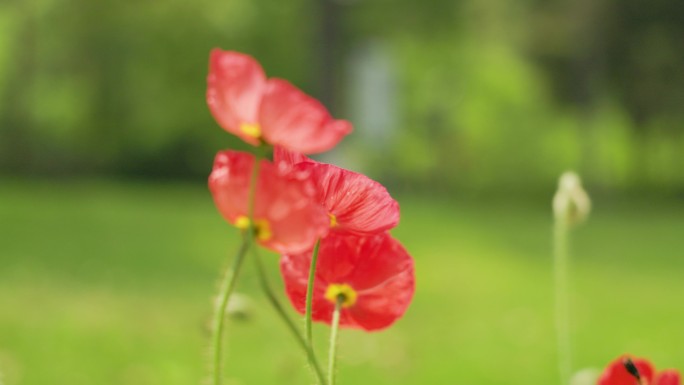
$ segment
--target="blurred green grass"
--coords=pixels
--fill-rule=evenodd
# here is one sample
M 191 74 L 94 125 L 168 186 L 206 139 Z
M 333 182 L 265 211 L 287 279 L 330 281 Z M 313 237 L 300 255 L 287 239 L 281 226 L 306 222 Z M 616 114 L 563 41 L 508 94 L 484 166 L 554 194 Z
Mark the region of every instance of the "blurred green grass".
M 219 216 L 204 185 L 120 183 L 108 181 L 42 181 L 0 180 L 0 371 L 4 372 L 6 384 L 198 384 L 205 378 L 207 364 L 208 326 L 217 279 L 238 245 L 235 233 Z M 397 197 L 402 207 L 402 222 L 394 232 L 415 257 L 418 277 L 416 297 L 406 316 L 389 330 L 374 334 L 345 330 L 341 336 L 339 384 L 557 384 L 553 333 L 550 199 L 536 202 L 466 199 L 438 199 L 408 195 Z M 637 200 L 617 202 L 606 199 L 597 201 L 589 222 L 575 232 L 571 278 L 575 367 L 599 367 L 625 351 L 649 357 L 660 367 L 684 367 L 684 284 L 684 204 L 675 201 Z M 249 263 L 238 288 L 254 301 L 250 320 L 229 323 L 226 368 L 231 384 L 301 384 L 310 382 L 305 363 L 295 344 L 259 292 Z M 326 327 L 315 328 L 319 352 L 325 352 Z M 281 288 L 275 255 L 270 266 L 274 283 Z

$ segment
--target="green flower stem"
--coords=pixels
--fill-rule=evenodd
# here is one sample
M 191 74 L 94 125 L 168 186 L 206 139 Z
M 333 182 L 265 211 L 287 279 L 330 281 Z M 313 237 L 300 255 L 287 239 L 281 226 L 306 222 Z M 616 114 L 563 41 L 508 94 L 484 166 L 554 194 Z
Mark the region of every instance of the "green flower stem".
M 329 351 L 328 372 L 328 385 L 334 385 L 336 380 L 336 359 L 338 336 L 341 308 L 344 301 L 344 297 L 340 295 L 337 299 L 335 308 L 333 312 L 331 330 Z
M 251 218 L 253 216 L 255 196 L 260 164 L 260 157 L 256 156 L 250 181 L 250 185 L 248 207 L 248 216 L 251 226 L 245 234 L 244 232 L 242 243 L 232 265 L 226 272 L 220 287 L 219 295 L 216 304 L 213 325 L 212 352 L 213 356 L 212 377 L 214 385 L 220 385 L 222 381 L 222 360 L 223 334 L 224 330 L 226 309 L 235 286 L 246 254 L 248 250 L 254 241 L 254 230 Z
M 314 246 L 312 256 L 309 275 L 307 289 L 305 307 L 305 328 L 306 342 L 313 351 L 312 323 L 312 309 L 313 295 L 314 283 L 317 261 L 320 244 L 320 238 Z
M 253 249 L 254 259 L 258 274 L 260 284 L 269 301 L 288 328 L 294 336 L 300 346 L 304 351 L 307 357 L 308 362 L 313 369 L 321 385 L 326 385 L 325 377 L 318 363 L 313 351 L 307 343 L 293 320 L 288 315 L 285 309 L 277 298 L 269 283 L 261 258 L 256 248 Z
M 571 372 L 571 346 L 569 312 L 568 277 L 568 243 L 569 229 L 567 221 L 563 218 L 559 218 L 555 221 L 554 230 L 554 243 L 553 247 L 554 253 L 555 307 L 555 313 L 558 361 L 561 384 L 569 383 Z
M 226 308 L 233 290 L 247 251 L 251 244 L 245 236 L 231 267 L 225 273 L 220 289 L 219 296 L 216 303 L 213 326 L 214 331 L 212 344 L 213 358 L 213 385 L 220 385 L 222 380 L 222 364 L 221 366 L 223 333 L 224 329 Z

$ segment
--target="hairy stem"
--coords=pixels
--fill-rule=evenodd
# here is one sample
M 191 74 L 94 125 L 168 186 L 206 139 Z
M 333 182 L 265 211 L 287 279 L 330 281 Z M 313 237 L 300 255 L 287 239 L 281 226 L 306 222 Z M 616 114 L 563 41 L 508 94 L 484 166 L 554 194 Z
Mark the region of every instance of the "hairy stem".
M 333 312 L 331 329 L 329 350 L 328 373 L 328 385 L 334 385 L 336 380 L 336 369 L 337 353 L 338 335 L 340 319 L 341 306 L 344 301 L 344 297 L 340 296 L 336 302 L 335 308 Z
M 213 325 L 213 338 L 212 342 L 213 362 L 213 384 L 217 385 L 221 384 L 222 378 L 222 367 L 221 363 L 222 357 L 222 344 L 226 310 L 230 297 L 232 293 L 250 243 L 245 236 L 231 267 L 224 274 L 216 304 Z

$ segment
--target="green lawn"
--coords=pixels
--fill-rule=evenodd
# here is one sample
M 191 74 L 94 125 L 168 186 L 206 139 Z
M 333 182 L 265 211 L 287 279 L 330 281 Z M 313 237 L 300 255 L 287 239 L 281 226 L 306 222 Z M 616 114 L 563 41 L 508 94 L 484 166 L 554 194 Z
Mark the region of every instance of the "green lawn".
M 208 326 L 217 279 L 238 245 L 235 231 L 222 221 L 205 186 L 169 184 L 122 184 L 110 182 L 34 182 L 0 180 L 0 371 L 4 373 L 5 385 L 64 384 L 72 385 L 199 384 L 206 377 L 208 357 Z M 417 259 L 417 294 L 406 316 L 388 331 L 372 334 L 345 330 L 341 335 L 339 385 L 382 384 L 548 385 L 557 383 L 552 312 L 550 199 L 536 203 L 425 199 L 401 195 L 402 223 L 394 233 Z M 572 300 L 575 368 L 600 367 L 624 351 L 650 357 L 659 366 L 684 367 L 684 203 L 650 200 L 616 203 L 606 199 L 597 201 L 589 222 L 575 232 L 572 268 Z M 229 322 L 226 367 L 229 384 L 310 384 L 306 365 L 295 344 L 260 294 L 249 263 L 238 288 L 253 301 L 250 319 Z M 319 352 L 325 351 L 326 327 L 315 328 Z M 281 289 L 276 255 L 270 263 L 274 282 Z

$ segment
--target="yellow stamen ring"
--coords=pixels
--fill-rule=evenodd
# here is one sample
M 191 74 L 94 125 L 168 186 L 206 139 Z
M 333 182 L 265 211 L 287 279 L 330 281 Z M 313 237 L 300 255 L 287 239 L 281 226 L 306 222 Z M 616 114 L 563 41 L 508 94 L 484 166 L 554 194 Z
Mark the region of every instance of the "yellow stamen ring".
M 250 221 L 248 217 L 246 216 L 240 216 L 235 220 L 234 225 L 238 228 L 244 230 L 248 229 L 250 225 Z
M 261 137 L 261 129 L 259 124 L 251 123 L 242 123 L 240 126 L 240 131 L 244 134 L 250 137 L 252 137 L 258 139 Z
M 267 241 L 273 237 L 269 221 L 265 219 L 257 219 L 254 226 L 255 236 L 259 241 Z M 247 230 L 250 226 L 250 219 L 246 216 L 240 216 L 235 219 L 234 225 L 238 228 L 243 230 Z
M 337 303 L 338 299 L 342 300 L 341 305 L 343 308 L 347 308 L 353 306 L 357 299 L 357 293 L 350 285 L 346 284 L 330 284 L 327 289 L 325 295 L 326 299 L 333 303 Z
M 334 214 L 330 213 L 328 213 L 328 215 L 330 219 L 330 228 L 333 228 L 338 226 L 338 222 L 336 217 Z
M 265 219 L 255 220 L 256 236 L 258 240 L 262 241 L 266 241 L 272 238 L 272 232 L 270 227 L 270 223 Z

